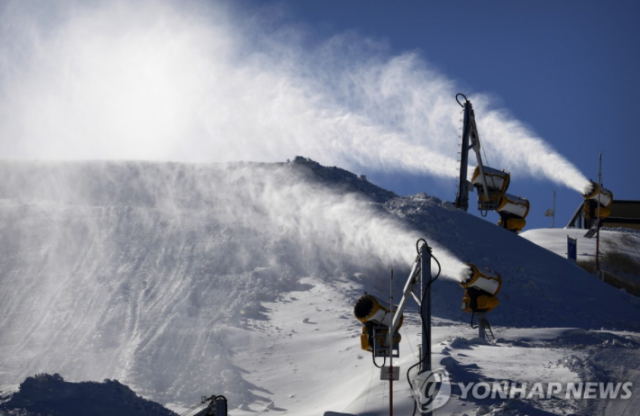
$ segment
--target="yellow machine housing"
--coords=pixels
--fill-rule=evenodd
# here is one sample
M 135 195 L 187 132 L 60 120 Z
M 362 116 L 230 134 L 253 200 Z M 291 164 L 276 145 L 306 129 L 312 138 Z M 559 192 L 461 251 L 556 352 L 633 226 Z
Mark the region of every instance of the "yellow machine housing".
M 354 307 L 354 316 L 362 323 L 372 322 L 389 327 L 392 323 L 392 315 L 390 310 L 379 302 L 377 298 L 372 295 L 366 294 L 359 298 Z M 398 328 L 402 327 L 403 316 L 401 316 Z
M 496 210 L 497 212 L 502 213 L 507 213 L 520 218 L 526 218 L 529 212 L 530 204 L 528 200 L 520 197 L 505 193 L 502 198 Z
M 362 333 L 360 338 L 361 344 L 362 349 L 369 352 L 373 352 L 373 345 L 371 345 L 370 340 L 373 336 L 373 333 L 369 333 L 366 326 L 362 326 Z M 381 330 L 377 330 L 375 336 L 376 334 L 376 342 L 380 345 L 385 345 L 387 338 L 388 331 Z M 397 331 L 393 338 L 393 343 L 398 344 L 401 340 L 401 336 Z
M 510 231 L 514 232 L 518 232 L 522 230 L 526 225 L 526 220 L 523 218 L 506 218 L 503 220 L 502 218 L 498 220 L 498 225 Z
M 480 295 L 477 300 L 476 312 L 488 312 L 494 309 L 499 306 L 499 300 L 497 297 L 493 296 Z M 463 299 L 462 308 L 465 312 L 472 313 L 474 312 L 472 306 L 472 301 L 469 294 L 466 290 Z
M 488 271 L 481 272 L 478 267 L 468 262 L 470 268 L 465 280 L 458 283 L 466 290 L 463 298 L 462 309 L 467 312 L 471 313 L 478 312 L 488 312 L 496 308 L 500 304 L 497 296 L 502 287 L 502 280 L 499 274 Z
M 600 205 L 609 208 L 613 199 L 613 195 L 611 191 L 603 187 L 592 181 L 591 182 L 591 191 L 583 194 L 584 200 L 595 200 L 596 202 L 600 202 Z
M 600 219 L 607 218 L 611 213 L 611 207 L 613 200 L 613 195 L 611 191 L 603 187 L 592 181 L 591 182 L 591 191 L 583 194 L 585 201 L 583 205 L 584 216 L 588 219 L 597 219 L 599 214 Z
M 611 214 L 611 210 L 609 208 L 603 207 L 598 208 L 596 204 L 594 207 L 592 201 L 585 201 L 583 206 L 584 216 L 587 219 L 596 219 L 599 217 L 601 219 L 607 218 Z
M 373 330 L 375 329 L 376 342 L 382 346 L 386 346 L 388 332 L 388 328 L 392 325 L 392 319 L 393 315 L 388 307 L 383 306 L 373 295 L 366 294 L 360 297 L 356 303 L 354 309 L 354 314 L 357 319 L 364 324 L 361 337 L 361 348 L 366 351 L 373 352 Z M 403 322 L 403 315 L 401 315 L 397 330 L 393 337 L 393 344 L 400 343 L 401 337 L 398 332 Z
M 477 266 L 471 263 L 466 263 L 469 267 L 469 271 L 464 280 L 458 283 L 465 289 L 476 288 L 484 291 L 493 296 L 497 296 L 502 287 L 502 281 L 501 276 L 497 273 L 492 272 L 488 270 L 481 272 Z
M 505 193 L 501 199 L 499 204 L 496 210 L 499 214 L 501 218 L 498 223 L 498 225 L 511 231 L 518 232 L 522 230 L 526 224 L 526 220 L 525 219 L 529 212 L 530 204 L 528 200 L 520 197 Z
M 489 201 L 486 201 L 482 186 L 482 177 L 479 166 L 476 166 L 471 181 L 472 185 L 477 189 L 479 200 L 484 203 L 489 203 L 497 205 L 509 186 L 510 180 L 510 174 L 506 172 L 495 169 L 489 167 L 483 166 L 483 171 L 489 197 Z

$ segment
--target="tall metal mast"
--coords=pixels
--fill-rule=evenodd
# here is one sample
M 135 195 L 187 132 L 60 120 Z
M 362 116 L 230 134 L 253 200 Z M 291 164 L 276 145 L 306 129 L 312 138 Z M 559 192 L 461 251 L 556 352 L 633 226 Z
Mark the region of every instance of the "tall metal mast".
M 468 200 L 472 186 L 467 179 L 468 159 L 469 150 L 474 150 L 477 159 L 483 191 L 485 199 L 485 204 L 489 204 L 490 199 L 484 173 L 484 168 L 480 151 L 480 140 L 475 121 L 475 116 L 471 102 L 466 97 L 464 94 L 458 93 L 455 100 L 464 108 L 463 132 L 462 137 L 460 164 L 460 174 L 458 191 L 454 205 L 458 208 L 467 211 L 469 205 Z M 465 101 L 463 105 L 459 100 L 460 95 Z M 496 208 L 493 206 L 486 206 L 482 209 L 492 208 Z
M 465 211 L 465 213 L 468 209 L 469 184 L 467 178 L 468 159 L 469 147 L 469 134 L 470 136 L 469 120 L 471 116 L 472 109 L 471 104 L 464 95 L 458 94 L 456 98 L 457 101 L 459 95 L 465 97 L 465 103 L 462 105 L 464 109 L 463 130 L 461 137 L 462 141 L 461 145 L 460 166 L 460 172 L 458 192 L 456 197 L 455 204 L 456 207 Z

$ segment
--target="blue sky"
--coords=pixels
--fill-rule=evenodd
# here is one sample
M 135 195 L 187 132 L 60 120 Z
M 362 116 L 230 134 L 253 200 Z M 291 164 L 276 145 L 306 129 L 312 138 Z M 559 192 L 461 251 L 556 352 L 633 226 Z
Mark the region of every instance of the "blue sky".
M 637 48 L 640 41 L 640 3 L 632 1 L 490 1 L 405 1 L 401 2 L 333 0 L 323 1 L 281 1 L 270 3 L 284 10 L 290 22 L 305 26 L 314 37 L 325 38 L 349 31 L 386 43 L 391 55 L 415 50 L 430 64 L 457 83 L 461 92 L 490 94 L 517 119 L 524 123 L 576 166 L 589 178 L 597 179 L 598 152 L 603 152 L 603 182 L 618 199 L 640 199 L 640 187 L 635 169 L 640 148 L 635 126 L 640 107 L 637 100 L 640 95 L 640 55 Z M 527 228 L 549 226 L 552 220 L 542 215 L 552 204 L 553 189 L 557 190 L 557 225 L 565 225 L 582 198 L 576 192 L 543 179 L 518 178 L 512 181 L 510 192 L 520 194 L 532 201 Z M 456 181 L 415 175 L 367 172 L 372 181 L 404 195 L 423 190 L 445 199 L 454 199 Z M 244 1 L 244 7 L 264 7 L 265 2 Z M 496 220 L 498 215 L 492 214 L 489 219 Z

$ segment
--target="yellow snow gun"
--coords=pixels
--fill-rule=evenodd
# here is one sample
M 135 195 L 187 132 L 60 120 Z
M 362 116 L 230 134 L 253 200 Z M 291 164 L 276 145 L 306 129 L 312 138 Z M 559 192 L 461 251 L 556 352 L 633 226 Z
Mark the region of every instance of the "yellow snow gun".
M 488 270 L 480 271 L 478 267 L 468 262 L 469 272 L 459 284 L 465 289 L 462 306 L 463 310 L 470 313 L 483 313 L 488 312 L 496 308 L 500 304 L 497 296 L 502 287 L 502 280 L 500 275 Z
M 387 356 L 389 353 L 389 349 L 396 350 L 401 338 L 399 331 L 403 321 L 403 316 L 401 316 L 399 324 L 393 336 L 393 345 L 389 346 L 387 341 L 390 327 L 392 326 L 393 314 L 389 308 L 381 304 L 373 295 L 365 294 L 359 298 L 354 307 L 354 314 L 357 319 L 364 324 L 361 337 L 361 349 L 374 353 L 374 356 Z

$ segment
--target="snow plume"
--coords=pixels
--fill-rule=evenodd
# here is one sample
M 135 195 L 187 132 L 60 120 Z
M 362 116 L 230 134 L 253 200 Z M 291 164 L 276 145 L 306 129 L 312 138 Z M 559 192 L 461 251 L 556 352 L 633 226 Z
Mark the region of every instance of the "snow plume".
M 541 177 L 548 178 L 560 184 L 577 191 L 582 194 L 592 187 L 591 183 L 579 170 L 523 125 L 503 111 L 489 109 L 490 105 L 485 97 L 481 97 L 474 102 L 477 114 L 482 114 L 477 119 L 482 142 L 488 153 L 500 155 L 498 162 L 504 165 L 500 168 L 509 166 L 512 173 L 518 175 L 529 174 L 534 177 Z M 522 173 L 521 169 L 527 170 Z
M 209 161 L 245 160 L 275 162 L 303 153 L 325 164 L 361 170 L 413 172 L 451 178 L 457 176 L 457 144 L 461 126 L 454 82 L 432 69 L 416 52 L 390 56 L 385 46 L 348 32 L 318 43 L 306 30 L 290 24 L 274 9 L 235 12 L 232 2 L 145 0 L 138 2 L 52 2 L 31 0 L 3 2 L 0 9 L 0 153 L 4 158 L 70 159 L 111 159 Z M 491 109 L 489 97 L 469 94 L 476 107 L 482 138 L 492 161 L 516 174 L 530 174 L 581 190 L 585 179 L 570 163 L 505 112 Z
M 39 372 L 57 372 L 72 380 L 115 378 L 156 400 L 191 402 L 199 399 L 203 389 L 225 395 L 235 406 L 260 400 L 230 358 L 225 334 L 242 332 L 235 329 L 264 318 L 261 302 L 274 300 L 284 292 L 304 289 L 298 282 L 301 277 L 312 276 L 326 280 L 356 278 L 386 284 L 389 268 L 408 269 L 415 256 L 415 243 L 419 235 L 382 207 L 356 195 L 321 185 L 303 163 L 194 165 L 140 162 L 1 162 L 0 167 L 0 246 L 4 255 L 0 257 L 0 361 L 0 383 L 12 383 Z M 437 246 L 433 248 L 447 275 L 452 276 L 462 263 Z

